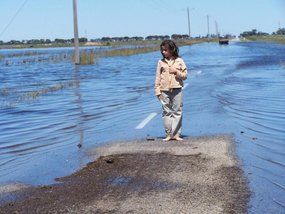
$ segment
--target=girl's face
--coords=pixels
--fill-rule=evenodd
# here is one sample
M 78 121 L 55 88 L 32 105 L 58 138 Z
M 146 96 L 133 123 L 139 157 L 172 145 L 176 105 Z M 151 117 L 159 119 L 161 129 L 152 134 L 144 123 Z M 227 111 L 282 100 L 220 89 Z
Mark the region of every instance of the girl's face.
M 168 47 L 166 46 L 162 46 L 161 51 L 161 52 L 164 57 L 164 58 L 169 59 L 173 58 L 172 57 L 172 53 Z

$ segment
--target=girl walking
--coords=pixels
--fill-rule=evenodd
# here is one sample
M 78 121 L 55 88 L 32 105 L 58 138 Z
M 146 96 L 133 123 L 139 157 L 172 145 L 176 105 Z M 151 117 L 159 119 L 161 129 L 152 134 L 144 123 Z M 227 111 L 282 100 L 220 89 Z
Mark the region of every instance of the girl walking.
M 176 140 L 180 141 L 184 139 L 181 138 L 182 114 L 182 92 L 183 82 L 187 77 L 187 69 L 183 59 L 179 57 L 179 50 L 175 43 L 171 40 L 164 40 L 160 46 L 161 53 L 163 57 L 162 59 L 158 61 L 156 73 L 155 86 L 155 94 L 161 103 L 163 112 L 162 115 L 166 136 L 163 140 L 165 141 Z

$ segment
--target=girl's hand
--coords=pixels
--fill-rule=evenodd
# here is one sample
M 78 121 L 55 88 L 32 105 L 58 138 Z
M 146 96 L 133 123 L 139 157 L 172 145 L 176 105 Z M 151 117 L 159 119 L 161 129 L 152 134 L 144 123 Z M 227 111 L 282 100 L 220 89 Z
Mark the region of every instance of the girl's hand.
M 160 101 L 162 98 L 162 94 L 158 95 L 157 96 L 158 100 Z
M 170 67 L 169 70 L 170 75 L 171 74 L 175 74 L 176 75 L 177 74 L 177 70 L 174 68 Z

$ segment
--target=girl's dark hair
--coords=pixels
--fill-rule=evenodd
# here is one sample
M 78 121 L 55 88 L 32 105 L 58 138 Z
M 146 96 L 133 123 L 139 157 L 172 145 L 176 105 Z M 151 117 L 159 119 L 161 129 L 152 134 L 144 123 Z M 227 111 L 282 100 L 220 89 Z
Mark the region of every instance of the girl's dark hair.
M 163 46 L 167 48 L 171 51 L 172 55 L 175 59 L 179 57 L 179 49 L 175 43 L 174 42 L 174 41 L 167 39 L 169 40 L 165 40 L 161 43 L 160 48 L 162 54 L 162 48 Z

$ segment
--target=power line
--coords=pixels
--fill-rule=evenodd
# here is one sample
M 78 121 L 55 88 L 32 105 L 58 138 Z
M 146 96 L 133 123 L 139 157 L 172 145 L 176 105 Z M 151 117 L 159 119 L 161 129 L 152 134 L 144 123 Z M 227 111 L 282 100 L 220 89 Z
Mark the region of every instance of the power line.
M 29 0 L 25 0 L 19 8 L 11 19 L 6 26 L 2 31 L 0 34 L 0 39 L 2 36 L 8 28 L 12 23 L 17 16 L 28 1 Z

